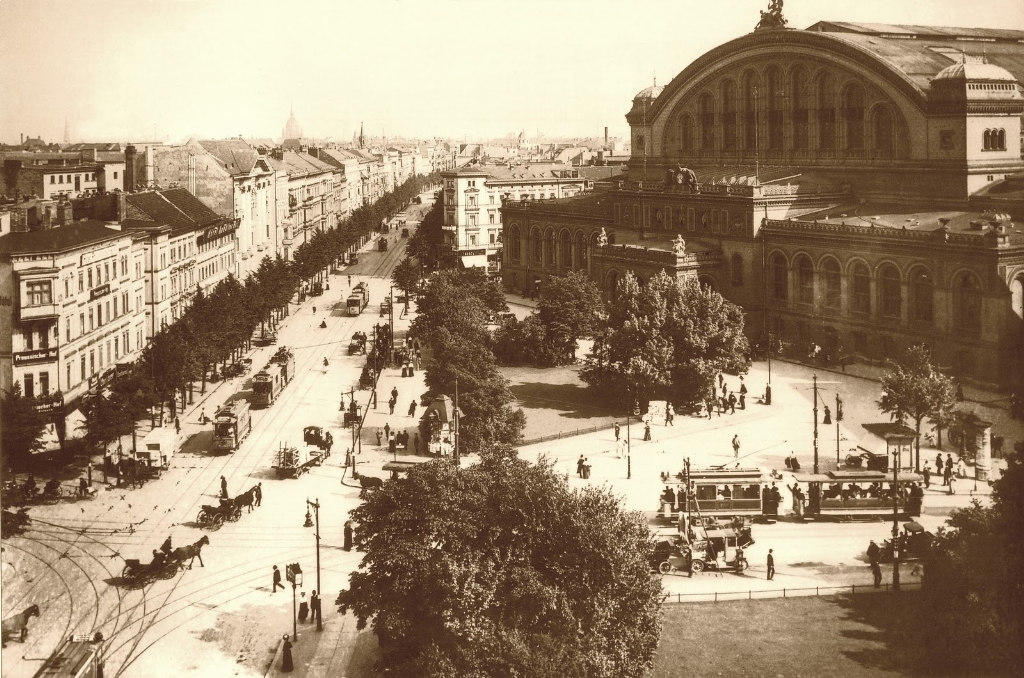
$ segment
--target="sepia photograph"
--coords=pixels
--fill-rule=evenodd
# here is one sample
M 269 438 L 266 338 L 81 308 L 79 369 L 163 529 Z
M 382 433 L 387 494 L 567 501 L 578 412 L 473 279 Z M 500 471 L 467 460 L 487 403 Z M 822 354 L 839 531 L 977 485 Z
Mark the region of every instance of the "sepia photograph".
M 725 0 L 0 0 L 0 620 L 0 678 L 1007 678 L 1024 675 L 1024 7 L 1020 0 Z

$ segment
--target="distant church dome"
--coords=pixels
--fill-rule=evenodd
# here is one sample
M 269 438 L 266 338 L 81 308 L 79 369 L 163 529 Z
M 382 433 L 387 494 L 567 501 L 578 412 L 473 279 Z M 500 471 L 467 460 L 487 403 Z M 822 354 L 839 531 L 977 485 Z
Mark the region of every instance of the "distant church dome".
M 294 115 L 294 108 L 292 107 L 290 114 L 283 131 L 283 137 L 286 139 L 302 138 L 302 131 Z

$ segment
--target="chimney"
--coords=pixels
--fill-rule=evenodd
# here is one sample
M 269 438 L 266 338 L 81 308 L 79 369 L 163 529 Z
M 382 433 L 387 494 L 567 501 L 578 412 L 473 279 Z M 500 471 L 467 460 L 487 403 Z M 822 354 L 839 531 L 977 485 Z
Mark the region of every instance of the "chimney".
M 24 134 L 20 132 L 19 137 L 20 137 L 19 146 L 23 146 L 24 144 Z
M 124 191 L 131 192 L 136 189 L 136 170 L 135 166 L 136 152 L 135 145 L 129 144 L 125 147 Z
M 57 206 L 57 226 L 67 226 L 73 223 L 73 207 L 71 202 L 63 199 Z
M 115 194 L 117 202 L 117 208 L 116 221 L 121 222 L 127 218 L 127 195 L 123 192 Z
M 608 143 L 608 139 L 609 135 L 608 134 L 608 128 L 606 125 L 604 128 L 604 146 L 607 147 Z
M 86 160 L 94 162 L 97 160 L 97 151 L 94 147 L 89 149 L 84 149 L 81 153 L 81 157 L 83 161 L 87 161 Z
M 308 148 L 308 154 L 315 158 L 320 159 L 320 148 L 316 146 L 312 146 Z

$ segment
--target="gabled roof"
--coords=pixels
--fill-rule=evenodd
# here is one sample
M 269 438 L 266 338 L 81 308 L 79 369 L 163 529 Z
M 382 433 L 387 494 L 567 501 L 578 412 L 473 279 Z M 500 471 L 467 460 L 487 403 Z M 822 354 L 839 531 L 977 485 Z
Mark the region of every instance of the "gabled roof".
M 0 237 L 0 253 L 17 254 L 40 253 L 53 253 L 76 249 L 89 245 L 117 239 L 126 235 L 122 230 L 111 227 L 107 222 L 97 220 L 86 220 L 59 227 L 37 231 L 9 233 Z
M 63 148 L 64 151 L 75 151 L 92 150 L 112 152 L 116 152 L 123 151 L 121 144 L 117 142 L 104 142 L 94 143 L 84 142 L 71 144 Z
M 205 227 L 221 220 L 221 217 L 185 189 L 181 188 L 129 194 L 126 198 L 129 204 L 152 219 L 153 221 L 169 225 L 176 231 Z
M 258 152 L 242 139 L 227 139 L 225 140 L 202 140 L 198 141 L 201 147 L 217 159 L 232 174 L 248 174 L 254 166 L 259 156 Z

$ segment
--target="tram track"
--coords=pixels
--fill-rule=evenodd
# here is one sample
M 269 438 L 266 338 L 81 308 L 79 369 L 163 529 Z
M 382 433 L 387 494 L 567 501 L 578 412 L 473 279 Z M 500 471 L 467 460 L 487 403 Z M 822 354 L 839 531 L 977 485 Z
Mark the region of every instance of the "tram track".
M 68 595 L 69 604 L 68 621 L 60 637 L 66 637 L 71 627 L 74 616 L 74 597 L 70 586 L 67 581 L 53 565 L 38 555 L 16 544 L 8 543 L 6 547 L 13 548 L 22 552 L 29 556 L 38 560 L 49 570 L 53 572 L 57 579 L 60 581 Z

